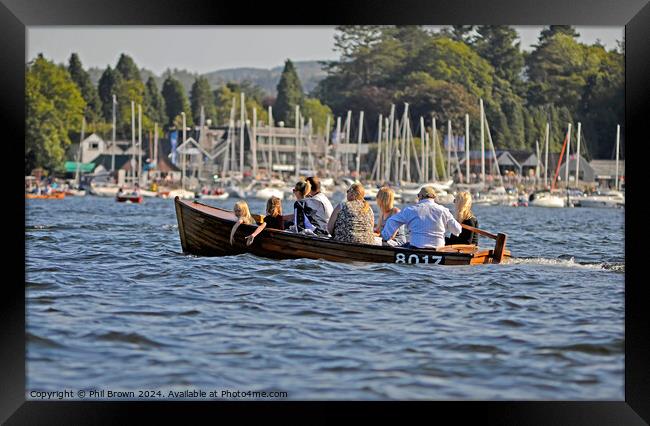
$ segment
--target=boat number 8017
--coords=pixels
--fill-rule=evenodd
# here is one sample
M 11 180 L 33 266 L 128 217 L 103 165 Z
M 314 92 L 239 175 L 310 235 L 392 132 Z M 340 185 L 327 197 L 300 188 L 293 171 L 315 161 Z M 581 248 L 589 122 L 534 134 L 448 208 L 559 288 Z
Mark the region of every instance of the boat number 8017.
M 421 263 L 426 264 L 440 264 L 443 258 L 444 257 L 437 255 L 419 254 L 415 254 L 395 253 L 395 264 L 417 264 Z

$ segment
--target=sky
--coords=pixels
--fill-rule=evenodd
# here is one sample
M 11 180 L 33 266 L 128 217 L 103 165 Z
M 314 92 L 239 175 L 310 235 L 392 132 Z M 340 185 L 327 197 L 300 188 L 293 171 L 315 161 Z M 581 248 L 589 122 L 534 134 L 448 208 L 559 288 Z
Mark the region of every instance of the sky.
M 108 64 L 114 67 L 120 54 L 125 53 L 131 56 L 139 67 L 148 69 L 159 75 L 169 68 L 185 69 L 192 72 L 204 73 L 216 70 L 241 67 L 270 68 L 281 66 L 287 58 L 293 61 L 318 60 L 333 60 L 339 57 L 333 49 L 335 29 L 330 26 L 288 27 L 274 26 L 239 27 L 231 26 L 209 27 L 168 27 L 100 26 L 89 27 L 33 26 L 27 28 L 27 43 L 26 50 L 27 60 L 31 60 L 39 53 L 57 63 L 67 63 L 72 52 L 78 53 L 84 68 L 96 67 L 104 69 Z M 623 39 L 624 27 L 604 26 L 575 26 L 580 35 L 579 40 L 590 45 L 598 39 L 608 49 L 616 48 L 618 41 Z M 514 26 L 520 35 L 522 48 L 529 51 L 536 42 L 543 26 Z

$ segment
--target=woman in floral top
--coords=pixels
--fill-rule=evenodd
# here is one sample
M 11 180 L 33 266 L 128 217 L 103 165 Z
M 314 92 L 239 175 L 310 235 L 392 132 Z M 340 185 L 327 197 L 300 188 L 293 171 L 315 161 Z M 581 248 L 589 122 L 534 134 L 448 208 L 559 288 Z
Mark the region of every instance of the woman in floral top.
M 375 244 L 373 231 L 374 225 L 374 214 L 369 204 L 364 200 L 365 190 L 361 184 L 354 184 L 347 190 L 347 200 L 338 205 L 334 210 L 328 224 L 328 229 L 333 239 L 344 242 L 367 244 Z

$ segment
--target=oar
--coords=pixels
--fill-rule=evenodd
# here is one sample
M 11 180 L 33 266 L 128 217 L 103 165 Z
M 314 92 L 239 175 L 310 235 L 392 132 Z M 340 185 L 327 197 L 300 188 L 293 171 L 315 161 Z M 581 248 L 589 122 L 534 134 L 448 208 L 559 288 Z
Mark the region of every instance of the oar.
M 502 233 L 498 233 L 497 235 L 491 233 L 465 224 L 461 224 L 462 227 L 472 232 L 474 232 L 492 239 L 496 240 L 495 247 L 493 252 L 493 256 L 496 263 L 500 263 L 502 261 L 505 249 L 507 235 Z

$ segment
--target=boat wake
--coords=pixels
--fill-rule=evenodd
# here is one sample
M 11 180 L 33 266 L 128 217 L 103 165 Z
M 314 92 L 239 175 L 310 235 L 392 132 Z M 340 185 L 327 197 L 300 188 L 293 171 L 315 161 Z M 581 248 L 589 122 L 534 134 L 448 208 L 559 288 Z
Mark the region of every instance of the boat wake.
M 576 268 L 594 269 L 595 270 L 602 269 L 623 273 L 625 272 L 625 263 L 621 262 L 587 262 L 575 261 L 575 257 L 563 255 L 558 258 L 524 257 L 511 258 L 508 262 L 508 264 L 522 265 L 539 265 L 554 266 Z

